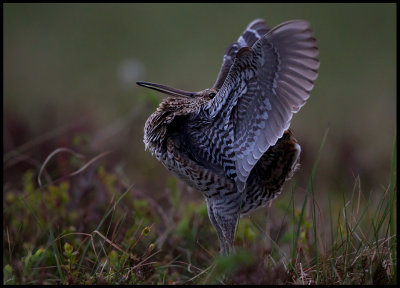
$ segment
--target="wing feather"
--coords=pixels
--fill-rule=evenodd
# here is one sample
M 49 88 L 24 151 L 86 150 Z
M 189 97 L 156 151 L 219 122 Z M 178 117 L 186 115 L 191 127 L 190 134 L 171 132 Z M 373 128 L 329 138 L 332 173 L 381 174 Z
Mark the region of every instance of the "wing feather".
M 223 64 L 215 86 L 220 89 L 214 99 L 208 102 L 204 108 L 210 119 L 216 119 L 224 117 L 224 123 L 228 122 L 233 131 L 230 135 L 230 151 L 234 150 L 234 157 L 230 157 L 235 163 L 236 172 L 226 171 L 228 175 L 234 175 L 237 186 L 240 191 L 244 190 L 246 181 L 255 164 L 269 148 L 274 145 L 277 141 L 289 127 L 291 118 L 305 103 L 309 96 L 318 75 L 319 62 L 317 58 L 319 52 L 309 26 L 308 22 L 300 20 L 285 22 L 269 31 L 258 40 L 251 31 L 263 31 L 267 29 L 265 23 L 259 20 L 254 20 L 239 38 L 234 49 L 230 46 L 230 53 L 237 53 L 234 61 L 230 62 L 233 54 L 225 55 Z M 250 50 L 239 50 L 247 41 L 255 41 Z
M 231 44 L 226 48 L 225 53 L 223 58 L 223 62 L 215 83 L 213 87 L 218 89 L 222 86 L 231 67 L 234 62 L 235 57 L 238 52 L 241 48 L 248 47 L 252 47 L 255 42 L 260 39 L 270 30 L 269 28 L 263 19 L 256 19 L 249 24 L 244 31 L 237 41 Z

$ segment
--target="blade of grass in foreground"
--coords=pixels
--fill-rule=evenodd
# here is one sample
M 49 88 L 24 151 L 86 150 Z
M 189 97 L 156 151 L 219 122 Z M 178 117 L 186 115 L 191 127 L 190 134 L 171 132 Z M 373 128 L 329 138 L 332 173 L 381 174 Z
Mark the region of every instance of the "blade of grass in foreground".
M 57 266 L 57 268 L 62 284 L 65 278 L 61 267 L 62 266 L 61 261 L 61 256 L 54 240 L 54 232 L 52 228 L 51 227 L 49 232 L 50 234 L 50 239 L 49 243 L 51 243 L 51 244 L 56 262 Z
M 397 272 L 396 274 L 397 269 L 396 246 L 396 238 L 395 232 L 396 234 L 395 227 L 395 217 L 394 213 L 396 190 L 395 176 L 396 162 L 396 148 L 397 136 L 395 132 L 392 157 L 391 163 L 390 182 L 389 194 L 390 192 L 389 201 L 389 211 L 390 211 L 389 215 L 390 235 L 389 234 L 390 239 L 389 246 L 392 252 L 393 270 L 394 283 L 398 282 L 397 281 Z
M 292 259 L 295 259 L 295 254 L 297 251 L 297 245 L 300 235 L 300 230 L 303 220 L 304 216 L 305 208 L 307 201 L 309 192 L 311 189 L 313 181 L 319 161 L 323 146 L 324 146 L 329 130 L 329 128 L 327 128 L 324 135 L 315 161 L 313 166 L 311 175 L 310 176 L 310 180 L 308 184 L 305 196 L 303 203 L 301 212 L 297 229 L 294 245 L 292 252 Z
M 95 230 L 99 231 L 104 222 L 110 214 L 119 203 L 124 196 L 132 189 L 133 185 L 133 183 L 116 201 L 115 203 L 108 211 L 103 217 L 98 225 Z M 85 256 L 88 249 L 91 244 L 90 240 L 86 245 L 82 254 L 78 267 L 78 274 L 79 272 L 81 267 Z
M 316 212 L 315 209 L 315 196 L 313 186 L 313 176 L 311 176 L 310 179 L 310 186 L 312 194 L 312 218 L 313 222 L 314 240 L 314 246 L 316 261 L 316 267 L 317 277 L 316 284 L 318 285 L 320 281 L 319 273 L 320 269 L 320 260 L 318 247 L 317 234 Z

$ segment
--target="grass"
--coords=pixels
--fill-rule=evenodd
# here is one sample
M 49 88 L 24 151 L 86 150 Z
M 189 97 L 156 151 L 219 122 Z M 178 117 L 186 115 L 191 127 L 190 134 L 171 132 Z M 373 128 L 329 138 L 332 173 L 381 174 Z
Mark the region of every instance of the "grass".
M 397 259 L 396 210 L 396 136 L 394 142 L 389 184 L 380 191 L 362 191 L 360 177 L 355 177 L 353 190 L 333 190 L 326 197 L 318 198 L 318 187 L 314 186 L 319 172 L 318 165 L 328 135 L 326 131 L 316 156 L 307 187 L 304 192 L 292 182 L 286 186 L 284 193 L 274 201 L 271 207 L 259 209 L 253 216 L 240 218 L 235 244 L 238 252 L 228 256 L 219 256 L 217 236 L 208 219 L 205 203 L 186 199 L 178 181 L 173 176 L 167 180 L 164 198 L 158 200 L 131 184 L 130 179 L 119 170 L 106 165 L 107 155 L 102 154 L 87 161 L 78 153 L 58 153 L 67 150 L 56 150 L 36 169 L 24 169 L 15 182 L 4 181 L 3 212 L 3 284 L 262 284 L 396 284 Z M 5 159 L 5 170 L 10 169 Z M 8 154 L 11 160 L 15 155 Z

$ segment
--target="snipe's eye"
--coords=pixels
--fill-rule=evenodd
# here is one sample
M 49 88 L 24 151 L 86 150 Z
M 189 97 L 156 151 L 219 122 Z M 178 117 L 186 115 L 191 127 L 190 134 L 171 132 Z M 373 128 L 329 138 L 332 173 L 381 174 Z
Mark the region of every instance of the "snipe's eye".
M 213 99 L 216 95 L 217 94 L 213 92 L 208 95 L 210 99 Z

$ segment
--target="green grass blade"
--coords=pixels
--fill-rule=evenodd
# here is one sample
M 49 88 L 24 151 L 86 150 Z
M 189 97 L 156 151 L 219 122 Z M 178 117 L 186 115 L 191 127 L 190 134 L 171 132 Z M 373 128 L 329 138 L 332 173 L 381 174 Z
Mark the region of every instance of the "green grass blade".
M 300 229 L 303 221 L 306 203 L 307 203 L 308 195 L 309 191 L 311 190 L 312 180 L 314 178 L 319 161 L 322 150 L 325 144 L 326 139 L 329 131 L 329 128 L 327 128 L 324 135 L 315 161 L 312 170 L 309 183 L 306 192 L 302 207 L 296 234 L 294 245 L 292 252 L 292 259 L 294 259 L 296 251 L 297 251 L 297 245 L 300 235 Z
M 65 279 L 64 274 L 62 270 L 61 265 L 62 265 L 60 261 L 61 258 L 59 250 L 57 249 L 56 242 L 54 236 L 54 234 L 53 229 L 50 229 L 50 241 L 53 251 L 57 266 L 57 270 L 62 280 Z
M 312 217 L 313 221 L 314 241 L 314 246 L 316 261 L 316 267 L 317 277 L 316 284 L 318 285 L 320 281 L 319 273 L 320 269 L 320 259 L 318 247 L 317 228 L 316 218 L 315 203 L 315 196 L 313 186 L 313 177 L 310 177 L 310 185 L 312 196 Z
M 395 217 L 395 213 L 394 209 L 396 200 L 395 201 L 396 195 L 396 185 L 395 180 L 396 160 L 397 148 L 396 144 L 397 140 L 397 136 L 395 132 L 395 134 L 393 146 L 393 150 L 391 164 L 390 176 L 389 197 L 389 214 L 390 236 L 391 238 L 389 244 L 391 248 L 392 254 L 393 267 L 393 271 L 397 271 L 396 245 Z M 396 272 L 393 272 L 394 282 L 397 282 L 396 276 Z

